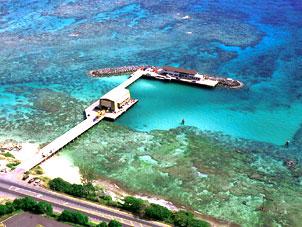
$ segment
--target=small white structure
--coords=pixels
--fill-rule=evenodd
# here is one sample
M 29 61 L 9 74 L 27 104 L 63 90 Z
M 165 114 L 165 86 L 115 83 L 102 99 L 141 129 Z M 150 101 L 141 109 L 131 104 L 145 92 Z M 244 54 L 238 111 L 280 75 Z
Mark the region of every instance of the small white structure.
M 110 91 L 100 98 L 100 108 L 103 109 L 110 110 L 108 111 L 114 112 L 121 108 L 124 105 L 128 102 L 129 102 L 131 98 L 130 95 L 130 91 L 127 89 L 118 87 Z

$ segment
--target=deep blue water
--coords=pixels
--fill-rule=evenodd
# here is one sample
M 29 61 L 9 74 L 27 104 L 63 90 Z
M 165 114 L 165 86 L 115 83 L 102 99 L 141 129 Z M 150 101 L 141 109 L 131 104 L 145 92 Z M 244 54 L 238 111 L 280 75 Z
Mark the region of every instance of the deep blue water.
M 236 137 L 281 144 L 291 139 L 299 129 L 302 121 L 302 55 L 302 3 L 298 1 L 281 0 L 273 1 L 176 1 L 167 0 L 154 2 L 145 0 L 141 1 L 128 0 L 124 1 L 66 1 L 0 1 L 0 112 L 1 134 L 5 137 L 14 137 L 16 130 L 27 132 L 21 123 L 34 116 L 40 127 L 55 124 L 57 113 L 38 109 L 34 100 L 40 98 L 42 89 L 63 94 L 87 105 L 122 81 L 125 77 L 98 79 L 92 79 L 87 76 L 87 71 L 96 68 L 134 64 L 171 65 L 195 69 L 201 72 L 235 78 L 243 81 L 247 85 L 241 90 L 230 90 L 222 89 L 208 90 L 180 85 L 141 80 L 130 88 L 133 96 L 139 98 L 139 103 L 116 122 L 138 130 L 165 129 L 177 127 L 183 117 L 187 124 L 204 130 L 217 131 Z M 66 129 L 76 123 L 64 119 Z M 77 121 L 83 115 L 79 111 Z

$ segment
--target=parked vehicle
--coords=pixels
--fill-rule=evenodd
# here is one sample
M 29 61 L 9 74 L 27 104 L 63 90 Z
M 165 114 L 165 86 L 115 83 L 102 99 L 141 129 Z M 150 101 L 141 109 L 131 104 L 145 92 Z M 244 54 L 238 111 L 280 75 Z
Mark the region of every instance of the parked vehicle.
M 23 174 L 22 180 L 25 180 L 29 178 L 29 175 L 25 174 L 24 176 Z

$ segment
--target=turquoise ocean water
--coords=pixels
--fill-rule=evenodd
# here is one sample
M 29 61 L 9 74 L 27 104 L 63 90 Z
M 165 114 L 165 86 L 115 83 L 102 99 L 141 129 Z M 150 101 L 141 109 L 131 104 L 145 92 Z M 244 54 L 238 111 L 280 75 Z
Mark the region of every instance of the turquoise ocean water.
M 200 72 L 234 78 L 244 82 L 245 87 L 239 90 L 233 90 L 222 88 L 208 89 L 141 79 L 130 87 L 132 96 L 140 100 L 135 106 L 115 122 L 108 123 L 102 122 L 62 150 L 59 154 L 70 158 L 83 174 L 92 171 L 97 177 L 109 179 L 130 190 L 159 196 L 209 215 L 234 221 L 245 226 L 301 226 L 302 140 L 302 2 L 297 0 L 209 0 L 175 1 L 123 0 L 64 0 L 44 1 L 26 0 L 6 1 L 0 0 L 0 140 L 12 139 L 43 144 L 52 140 L 83 120 L 83 110 L 91 103 L 126 79 L 128 75 L 106 78 L 91 78 L 86 73 L 92 69 L 128 65 L 168 65 L 194 69 Z M 184 118 L 185 124 L 196 128 L 178 127 Z M 291 140 L 289 148 L 283 146 L 286 140 Z M 296 165 L 288 167 L 288 159 Z M 64 171 L 65 166 L 57 166 Z
M 285 0 L 256 2 L 258 1 L 180 1 L 175 2 L 167 0 L 154 3 L 147 1 L 65 1 L 47 3 L 43 1 L 28 1 L 0 2 L 0 120 L 7 137 L 18 122 L 28 118 L 33 114 L 38 118 L 41 110 L 37 110 L 34 100 L 40 97 L 41 89 L 58 92 L 82 102 L 87 105 L 99 97 L 127 77 L 99 79 L 90 79 L 86 74 L 88 70 L 96 68 L 134 64 L 171 65 L 196 69 L 201 72 L 216 74 L 241 80 L 247 85 L 241 90 L 233 90 L 221 89 L 209 90 L 173 84 L 141 80 L 131 87 L 132 95 L 140 100 L 138 105 L 118 120 L 117 124 L 125 125 L 136 130 L 166 129 L 176 127 L 183 117 L 188 125 L 196 126 L 202 130 L 218 131 L 235 137 L 280 144 L 292 138 L 298 130 L 302 121 L 301 88 L 302 41 L 301 30 L 301 2 Z M 40 119 L 47 124 L 51 124 L 55 111 Z M 66 129 L 76 122 L 66 123 Z M 78 113 L 77 122 L 83 114 Z M 237 5 L 235 10 L 233 4 Z

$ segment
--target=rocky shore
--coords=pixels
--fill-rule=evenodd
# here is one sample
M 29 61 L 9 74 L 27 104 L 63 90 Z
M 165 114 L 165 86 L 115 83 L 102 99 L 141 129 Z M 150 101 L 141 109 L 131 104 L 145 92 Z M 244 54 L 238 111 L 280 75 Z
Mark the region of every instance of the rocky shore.
M 244 86 L 244 83 L 240 81 L 229 78 L 219 77 L 205 75 L 205 79 L 213 80 L 215 81 L 219 81 L 218 86 L 230 88 L 236 89 L 241 88 Z
M 94 70 L 89 71 L 89 75 L 93 77 L 104 77 L 113 75 L 128 74 L 132 73 L 138 70 L 138 69 L 146 67 L 147 66 L 124 66 L 120 67 L 106 68 Z
M 34 157 L 34 156 L 38 150 L 38 144 L 26 143 L 20 143 L 16 141 L 12 140 L 6 140 L 2 142 L 0 142 L 0 173 L 6 173 L 10 171 L 15 169 L 18 165 L 24 161 Z
M 0 143 L 0 151 L 2 152 L 13 151 L 17 151 L 21 150 L 22 146 L 22 145 L 16 142 L 13 141 L 9 142 L 10 141 L 6 142 Z

